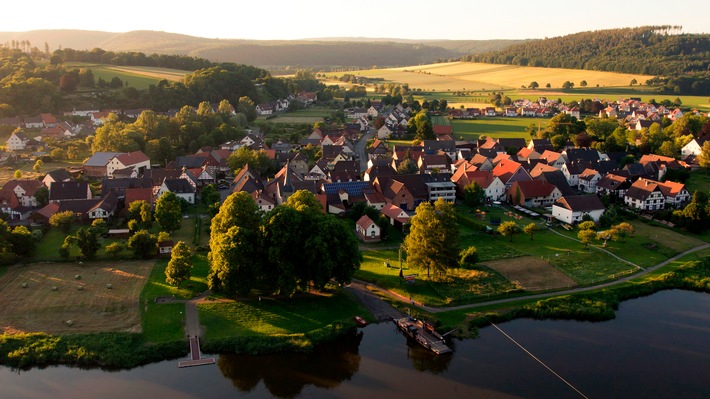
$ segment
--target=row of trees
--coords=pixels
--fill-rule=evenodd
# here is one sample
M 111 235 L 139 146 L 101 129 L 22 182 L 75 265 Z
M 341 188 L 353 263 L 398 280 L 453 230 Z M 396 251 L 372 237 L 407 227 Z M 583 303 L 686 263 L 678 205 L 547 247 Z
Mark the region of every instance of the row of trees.
M 694 138 L 699 136 L 710 135 L 710 121 L 706 115 L 700 114 L 687 113 L 675 121 L 666 118 L 638 131 L 629 129 L 616 118 L 599 118 L 595 116 L 589 116 L 581 121 L 567 113 L 561 113 L 551 118 L 542 130 L 538 125 L 532 124 L 526 130 L 532 137 L 549 138 L 554 148 L 562 149 L 569 139 L 578 147 L 593 147 L 606 152 L 625 151 L 629 146 L 638 147 L 640 152 L 646 154 L 653 153 L 676 158 L 680 156 L 680 149 Z
M 247 123 L 256 105 L 248 97 L 242 97 L 235 108 L 245 112 L 231 116 L 232 105 L 226 100 L 221 100 L 216 113 L 208 101 L 201 102 L 196 111 L 193 107 L 185 106 L 173 117 L 159 115 L 151 110 L 143 111 L 135 122 L 126 122 L 116 114 L 110 114 L 104 121 L 103 125 L 97 129 L 91 143 L 91 153 L 103 151 L 112 152 L 126 152 L 140 150 L 146 153 L 154 162 L 164 164 L 174 159 L 176 155 L 193 153 L 203 146 L 215 146 L 244 136 L 243 128 Z M 253 118 L 257 117 L 254 111 Z
M 355 270 L 359 268 L 362 258 L 354 233 L 341 221 L 331 215 L 323 214 L 321 204 L 312 193 L 301 190 L 289 197 L 285 204 L 263 215 L 249 194 L 241 192 L 230 195 L 212 220 L 211 227 L 209 260 L 210 264 L 209 285 L 211 289 L 231 295 L 236 294 L 245 295 L 256 289 L 265 294 L 277 293 L 290 296 L 298 289 L 305 290 L 311 287 L 320 290 L 332 279 L 340 283 L 349 283 Z

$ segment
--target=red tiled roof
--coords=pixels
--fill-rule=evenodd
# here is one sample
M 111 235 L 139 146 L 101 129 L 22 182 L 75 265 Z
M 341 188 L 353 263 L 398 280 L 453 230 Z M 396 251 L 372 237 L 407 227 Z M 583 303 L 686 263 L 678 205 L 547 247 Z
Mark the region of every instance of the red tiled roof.
M 127 166 L 136 164 L 147 161 L 150 161 L 149 157 L 142 152 L 143 151 L 138 150 L 133 152 L 124 153 L 116 156 L 117 160 L 121 162 L 122 164 Z
M 355 224 L 364 230 L 365 230 L 374 223 L 371 218 L 370 219 L 367 215 L 363 215 Z

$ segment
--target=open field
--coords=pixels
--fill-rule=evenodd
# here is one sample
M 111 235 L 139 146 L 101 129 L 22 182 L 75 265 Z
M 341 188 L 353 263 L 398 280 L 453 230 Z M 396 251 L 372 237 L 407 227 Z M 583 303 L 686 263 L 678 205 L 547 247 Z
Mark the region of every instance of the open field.
M 116 331 L 126 331 L 137 332 L 141 329 L 140 311 L 138 298 L 154 262 L 136 261 L 122 261 L 118 263 L 98 262 L 80 265 L 73 263 L 48 263 L 9 267 L 6 273 L 0 277 L 0 301 L 3 305 L 0 311 L 0 325 L 4 332 L 43 332 L 57 334 Z M 22 283 L 27 283 L 27 288 L 22 288 Z M 80 280 L 75 279 L 76 274 L 81 276 Z M 112 285 L 112 289 L 107 288 L 108 283 Z M 51 287 L 58 287 L 55 292 Z
M 408 83 L 411 89 L 421 89 L 425 91 L 502 90 L 527 86 L 533 81 L 537 81 L 542 88 L 548 83 L 554 88 L 560 88 L 565 81 L 570 81 L 579 87 L 581 80 L 586 80 L 589 86 L 627 86 L 633 78 L 642 83 L 653 76 L 582 70 L 532 67 L 464 62 L 444 63 L 383 69 L 363 70 L 349 73 L 356 75 L 383 78 L 388 81 L 403 83 Z
M 576 285 L 574 281 L 570 278 L 556 269 L 547 262 L 538 258 L 530 256 L 524 256 L 515 258 L 498 260 L 485 262 L 485 265 L 498 272 L 510 280 L 519 283 L 526 290 L 531 291 L 538 290 L 557 289 Z
M 504 117 L 486 118 L 482 117 L 474 120 L 452 120 L 451 125 L 456 139 L 463 138 L 466 140 L 472 140 L 482 136 L 497 138 L 524 138 L 529 141 L 530 137 L 525 130 L 528 126 L 532 124 L 536 125 L 540 122 L 542 129 L 548 121 L 537 118 L 502 118 Z
M 126 66 L 117 66 L 105 64 L 100 64 L 74 62 L 66 64 L 68 67 L 85 68 L 91 69 L 96 81 L 101 78 L 108 82 L 114 77 L 120 78 L 124 83 L 128 81 L 128 86 L 138 89 L 146 89 L 152 84 L 157 84 L 160 80 L 165 79 L 169 81 L 180 81 L 190 71 L 183 71 L 174 69 L 150 67 Z

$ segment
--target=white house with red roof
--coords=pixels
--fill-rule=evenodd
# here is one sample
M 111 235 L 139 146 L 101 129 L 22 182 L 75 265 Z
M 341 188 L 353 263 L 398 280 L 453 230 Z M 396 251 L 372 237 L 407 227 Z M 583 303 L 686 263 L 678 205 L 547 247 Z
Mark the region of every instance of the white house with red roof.
M 131 168 L 136 175 L 141 175 L 145 170 L 150 169 L 150 160 L 146 154 L 139 150 L 134 152 L 122 153 L 114 156 L 108 163 L 106 167 L 107 175 L 109 177 L 113 177 L 114 171 Z
M 363 215 L 356 223 L 356 231 L 359 239 L 364 242 L 379 242 L 381 239 L 381 230 L 379 226 L 369 217 L 367 215 Z

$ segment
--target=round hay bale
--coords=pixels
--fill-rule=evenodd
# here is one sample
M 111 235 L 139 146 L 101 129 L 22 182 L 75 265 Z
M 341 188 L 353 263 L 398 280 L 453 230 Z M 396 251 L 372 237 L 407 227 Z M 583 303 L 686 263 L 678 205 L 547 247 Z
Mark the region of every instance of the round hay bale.
M 77 288 L 79 290 L 83 290 L 84 288 L 84 286 L 82 285 L 78 285 Z
M 26 288 L 28 287 L 28 283 L 27 282 L 23 282 L 21 285 L 22 288 Z
M 75 280 L 79 280 L 81 279 L 81 275 L 78 274 L 74 276 Z
M 58 289 L 58 287 L 56 286 L 52 286 L 51 289 L 53 291 L 57 291 Z
M 72 326 L 74 324 L 73 320 L 68 320 L 64 323 L 68 326 Z
M 108 284 L 106 285 L 107 289 L 112 289 L 113 287 L 113 285 L 112 284 Z

